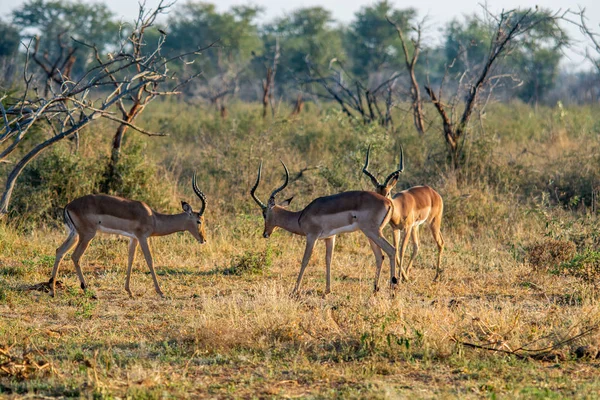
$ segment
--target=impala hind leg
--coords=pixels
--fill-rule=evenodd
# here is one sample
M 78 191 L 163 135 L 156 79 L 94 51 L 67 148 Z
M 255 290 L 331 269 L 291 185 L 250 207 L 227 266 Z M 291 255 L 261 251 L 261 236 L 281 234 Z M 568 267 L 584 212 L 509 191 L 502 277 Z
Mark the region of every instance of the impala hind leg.
M 57 248 L 54 266 L 48 284 L 50 284 L 50 295 L 54 297 L 56 292 L 55 291 L 56 280 L 60 262 L 61 262 L 65 254 L 75 245 L 78 234 L 74 230 L 70 230 L 69 234 L 66 240 Z
M 335 241 L 335 236 L 325 239 L 326 249 L 326 288 L 325 295 L 329 294 L 331 291 L 331 263 L 334 249 Z
M 126 278 L 125 289 L 129 295 L 129 297 L 133 298 L 133 295 L 130 289 L 130 279 L 132 270 L 132 266 L 135 258 L 135 252 L 139 241 L 135 238 L 130 238 L 130 242 L 128 248 L 129 253 L 128 254 L 128 264 Z
M 369 238 L 369 243 L 373 252 L 375 256 L 376 262 L 376 272 L 375 279 L 374 290 L 376 293 L 379 289 L 380 273 L 381 271 L 384 258 L 380 247 L 374 242 L 370 239 Z
M 311 236 L 306 236 L 306 245 L 304 255 L 302 261 L 301 268 L 297 280 L 296 284 L 291 294 L 297 294 L 298 290 L 299 290 L 304 273 L 309 261 L 313 251 L 317 238 L 317 236 Z
M 418 227 L 414 227 L 412 231 L 412 235 L 413 248 L 410 260 L 406 268 L 406 273 L 407 277 L 409 276 L 409 272 L 418 253 L 420 244 L 419 242 Z
M 376 233 L 368 232 L 364 232 L 370 240 L 371 240 L 385 252 L 388 256 L 390 260 L 390 286 L 393 288 L 397 281 L 395 274 L 395 248 L 385 239 L 380 231 Z M 374 283 L 374 291 L 378 291 L 378 275 L 376 275 L 376 279 Z
M 443 253 L 445 243 L 440 229 L 441 221 L 440 219 L 437 219 L 432 222 L 430 226 L 432 234 L 436 243 L 438 247 L 438 257 L 436 269 L 436 274 L 433 281 L 437 281 L 440 278 L 442 273 L 441 264 L 442 253 Z
M 159 286 L 156 274 L 154 269 L 152 256 L 149 247 L 148 243 L 146 238 L 139 238 L 138 240 L 148 266 L 155 286 L 155 290 L 160 297 L 165 297 Z
M 90 242 L 94 237 L 95 233 L 84 235 L 80 233 L 78 243 L 71 257 L 75 266 L 75 269 L 80 282 L 81 289 L 85 291 L 87 290 L 87 286 L 80 266 L 80 260 L 83 254 L 87 248 Z

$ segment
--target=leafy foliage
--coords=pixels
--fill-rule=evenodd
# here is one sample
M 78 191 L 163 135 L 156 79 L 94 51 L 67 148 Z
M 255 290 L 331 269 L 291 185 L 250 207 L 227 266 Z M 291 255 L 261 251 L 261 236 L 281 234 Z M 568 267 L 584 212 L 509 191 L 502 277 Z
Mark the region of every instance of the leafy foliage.
M 597 286 L 600 282 L 600 252 L 592 250 L 589 250 L 583 253 L 575 255 L 571 260 L 563 263 L 554 269 L 554 273 L 573 276 L 580 279 L 585 282 Z
M 119 25 L 115 19 L 115 15 L 105 3 L 87 3 L 80 1 L 48 0 L 28 0 L 13 12 L 13 22 L 21 31 L 21 35 L 28 38 L 35 34 L 40 36 L 39 51 L 51 60 L 55 59 L 60 50 L 59 45 L 76 47 L 77 60 L 73 71 L 78 76 L 83 73 L 88 63 L 92 60 L 90 50 L 72 41 L 71 37 L 89 43 L 94 43 L 101 52 L 107 50 L 109 46 L 117 42 L 119 35 Z
M 402 54 L 401 45 L 397 39 L 397 33 L 386 20 L 386 16 L 407 31 L 408 23 L 416 14 L 416 10 L 412 8 L 401 10 L 395 9 L 392 3 L 387 0 L 383 0 L 362 8 L 355 14 L 355 19 L 350 25 L 345 43 L 349 59 L 353 60 L 352 67 L 354 74 L 363 78 L 386 69 L 395 70 L 405 67 L 400 54 Z

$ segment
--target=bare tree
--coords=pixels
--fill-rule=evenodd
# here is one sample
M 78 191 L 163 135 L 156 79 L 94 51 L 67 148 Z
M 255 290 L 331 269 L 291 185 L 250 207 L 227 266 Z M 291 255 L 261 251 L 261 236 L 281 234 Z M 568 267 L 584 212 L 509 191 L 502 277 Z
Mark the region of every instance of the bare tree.
M 149 103 L 160 96 L 174 95 L 179 93 L 177 89 L 163 89 L 168 80 L 172 81 L 174 77 L 167 74 L 167 63 L 187 55 L 178 55 L 167 60 L 162 58 L 161 50 L 166 38 L 166 32 L 159 30 L 161 34 L 155 46 L 150 47 L 146 35 L 149 28 L 153 26 L 158 16 L 165 13 L 173 4 L 161 0 L 155 9 L 147 9 L 144 3 L 140 3 L 138 16 L 133 25 L 131 32 L 120 44 L 119 56 L 127 51 L 132 60 L 141 60 L 116 71 L 111 71 L 107 66 L 113 56 L 109 54 L 107 59 L 103 59 L 97 48 L 89 45 L 93 50 L 98 67 L 104 72 L 112 83 L 117 95 L 127 89 L 120 77 L 125 73 L 132 73 L 136 77 L 143 78 L 155 74 L 155 68 L 163 79 L 150 79 L 147 85 L 140 86 L 137 90 L 131 91 L 125 96 L 119 98 L 115 104 L 120 113 L 119 124 L 112 141 L 111 157 L 105 175 L 101 190 L 107 193 L 119 186 L 120 178 L 117 170 L 124 136 L 135 120 L 144 110 Z M 198 73 L 178 84 L 178 88 L 198 75 Z
M 267 114 L 268 106 L 271 105 L 272 113 L 274 116 L 273 97 L 274 87 L 275 81 L 275 77 L 280 56 L 279 39 L 276 37 L 272 66 L 268 66 L 266 69 L 266 79 L 262 81 L 263 94 L 262 98 L 263 106 L 263 111 L 262 115 L 263 119 L 266 118 Z
M 416 38 L 412 38 L 411 41 L 413 49 L 411 56 L 402 29 L 400 25 L 386 17 L 387 21 L 395 28 L 401 41 L 406 66 L 410 81 L 410 94 L 412 101 L 412 108 L 413 120 L 415 127 L 420 135 L 425 134 L 425 125 L 423 109 L 422 110 L 423 103 L 420 88 L 416 76 L 415 68 L 422 48 L 422 34 L 425 21 L 424 19 L 415 27 Z
M 198 83 L 194 90 L 195 94 L 210 102 L 220 114 L 222 118 L 227 118 L 227 108 L 228 100 L 237 92 L 238 92 L 241 76 L 245 71 L 245 66 L 240 66 L 230 62 L 225 68 L 222 63 L 218 63 L 219 73 L 209 79 L 205 79 Z
M 38 36 L 34 37 L 34 50 L 31 55 L 33 60 L 43 71 L 45 75 L 45 83 L 44 96 L 48 96 L 52 84 L 61 85 L 68 80 L 70 80 L 71 72 L 76 60 L 76 54 L 77 48 L 69 44 L 70 39 L 65 39 L 66 31 L 57 35 L 56 40 L 57 46 L 59 50 L 52 60 L 47 50 L 40 56 L 39 51 L 40 39 Z
M 366 124 L 377 123 L 386 127 L 393 127 L 393 122 L 391 112 L 395 103 L 393 92 L 401 73 L 394 73 L 375 86 L 370 87 L 351 75 L 336 59 L 331 59 L 329 70 L 332 72 L 328 75 L 324 75 L 313 65 L 307 60 L 308 68 L 311 74 L 310 78 L 303 81 L 305 85 L 315 84 L 325 92 L 316 90 L 315 94 L 320 97 L 337 102 L 344 113 L 353 119 L 361 121 Z M 339 65 L 336 70 L 333 65 Z
M 493 23 L 494 29 L 487 56 L 478 72 L 466 71 L 453 76 L 457 77 L 456 91 L 449 97 L 449 101 L 444 100 L 444 86 L 449 78 L 449 64 L 437 92 L 429 84 L 425 86 L 425 90 L 434 106 L 441 121 L 443 135 L 453 167 L 458 169 L 461 164 L 462 146 L 465 135 L 468 131 L 470 121 L 475 110 L 485 107 L 494 89 L 502 78 L 515 78 L 508 74 L 493 75 L 493 70 L 499 60 L 507 57 L 516 46 L 518 38 L 543 23 L 555 24 L 565 15 L 559 11 L 553 14 L 544 13 L 536 9 L 502 11 L 501 15 L 494 15 L 487 9 L 483 10 Z M 406 40 L 401 29 L 397 25 L 390 21 L 397 31 L 403 47 L 405 59 L 409 70 L 413 103 L 412 111 L 417 129 L 420 133 L 425 119 L 422 108 L 418 103 L 420 90 L 418 81 L 412 77 L 421 44 L 422 23 L 416 28 L 417 38 L 413 42 L 413 55 L 409 56 Z
M 589 27 L 585 13 L 586 12 L 585 8 L 581 8 L 578 12 L 574 13 L 579 19 L 579 21 L 573 21 L 567 18 L 567 21 L 574 24 L 578 26 L 583 35 L 589 40 L 590 44 L 585 50 L 585 55 L 588 60 L 593 64 L 599 74 L 600 74 L 600 34 Z M 591 48 L 592 52 L 590 52 L 590 46 Z
M 197 49 L 168 59 L 161 55 L 161 48 L 164 41 L 164 34 L 153 47 L 141 41 L 145 30 L 152 25 L 157 15 L 170 6 L 161 1 L 155 10 L 146 11 L 143 4 L 140 5 L 140 13 L 133 30 L 116 53 L 102 56 L 93 45 L 86 45 L 95 50 L 97 65 L 91 67 L 76 81 L 67 79 L 57 88 L 50 87 L 48 95 L 43 95 L 38 92 L 29 69 L 32 50 L 32 42 L 26 45 L 26 57 L 23 69 L 24 91 L 18 98 L 9 98 L 6 94 L 0 97 L 0 112 L 3 127 L 0 133 L 0 162 L 10 162 L 15 164 L 6 179 L 4 190 L 0 199 L 0 214 L 6 214 L 17 179 L 27 165 L 47 148 L 66 138 L 71 137 L 98 118 L 105 118 L 120 123 L 113 144 L 113 152 L 117 161 L 123 135 L 128 128 L 150 136 L 164 136 L 159 132 L 152 132 L 135 125 L 134 120 L 143 110 L 149 102 L 159 96 L 177 94 L 181 88 L 197 75 L 193 75 L 183 79 L 175 79 L 167 67 L 174 61 L 198 54 L 205 49 Z M 30 138 L 29 142 L 38 136 L 31 135 L 34 126 L 43 128 L 47 125 L 46 134 L 24 156 L 11 160 L 15 150 L 23 147 L 25 138 Z M 126 108 L 125 101 L 130 102 Z M 114 106 L 120 114 L 115 113 Z

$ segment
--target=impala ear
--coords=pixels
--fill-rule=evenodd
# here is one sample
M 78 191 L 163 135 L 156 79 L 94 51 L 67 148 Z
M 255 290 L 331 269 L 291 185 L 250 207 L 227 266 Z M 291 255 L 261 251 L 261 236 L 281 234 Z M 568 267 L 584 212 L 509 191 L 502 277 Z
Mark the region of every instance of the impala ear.
M 396 174 L 387 182 L 386 187 L 387 188 L 391 189 L 390 190 L 395 187 L 399 179 L 399 174 Z
M 282 207 L 288 207 L 291 202 L 293 198 L 293 197 L 290 198 L 285 200 L 279 203 L 278 205 Z
M 181 201 L 181 203 L 183 211 L 187 213 L 188 214 L 192 214 L 192 207 L 186 202 L 185 201 Z

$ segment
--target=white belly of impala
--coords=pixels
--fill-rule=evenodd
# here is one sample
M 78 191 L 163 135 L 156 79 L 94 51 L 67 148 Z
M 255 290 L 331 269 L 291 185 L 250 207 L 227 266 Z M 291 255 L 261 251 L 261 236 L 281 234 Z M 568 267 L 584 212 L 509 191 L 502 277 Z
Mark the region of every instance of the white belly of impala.
M 342 227 L 336 228 L 330 231 L 326 232 L 325 231 L 321 233 L 319 237 L 321 238 L 325 238 L 342 233 L 349 232 L 353 232 L 359 229 L 357 222 L 352 224 L 348 225 Z
M 413 227 L 417 227 L 421 225 L 427 221 L 425 220 L 418 220 L 420 221 L 415 221 L 412 226 Z
M 99 231 L 104 233 L 121 235 L 133 238 L 136 236 L 133 233 L 115 229 L 108 228 L 102 225 L 99 225 L 98 228 Z

